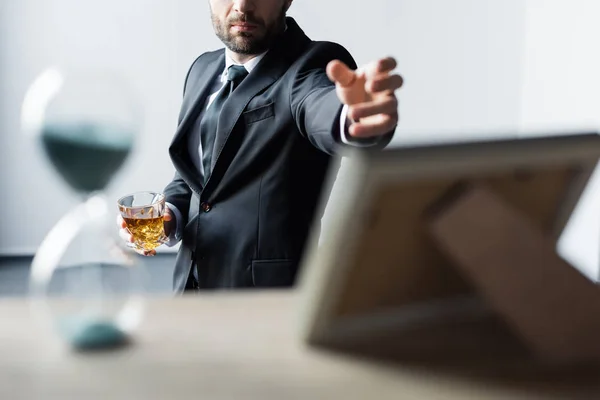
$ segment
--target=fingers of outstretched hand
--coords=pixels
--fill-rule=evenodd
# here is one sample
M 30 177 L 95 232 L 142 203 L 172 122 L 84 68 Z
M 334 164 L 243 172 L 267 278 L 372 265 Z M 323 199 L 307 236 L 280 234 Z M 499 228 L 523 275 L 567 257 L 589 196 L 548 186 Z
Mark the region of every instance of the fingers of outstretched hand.
M 361 119 L 360 122 L 353 123 L 349 128 L 349 134 L 354 137 L 365 138 L 383 135 L 392 131 L 397 124 L 398 118 L 395 113 L 391 115 L 385 114 L 378 114 Z
M 397 112 L 398 102 L 395 97 L 391 96 L 383 99 L 378 99 L 373 101 L 349 106 L 348 115 L 352 120 L 357 121 L 360 119 L 379 114 L 384 114 L 393 115 Z
M 367 79 L 374 79 L 382 75 L 387 75 L 393 70 L 397 67 L 397 63 L 395 59 L 391 57 L 386 57 L 388 58 L 383 58 L 368 64 L 366 66 L 364 69 Z
M 380 76 L 370 80 L 366 84 L 366 90 L 372 93 L 378 93 L 385 92 L 390 93 L 396 90 L 401 88 L 403 84 L 403 79 L 400 75 L 394 74 L 396 75 L 390 75 Z
M 328 76 L 330 80 L 343 87 L 346 87 L 352 85 L 356 79 L 356 73 L 350 69 L 347 65 L 342 62 L 338 60 L 332 60 L 327 66 L 326 71 Z

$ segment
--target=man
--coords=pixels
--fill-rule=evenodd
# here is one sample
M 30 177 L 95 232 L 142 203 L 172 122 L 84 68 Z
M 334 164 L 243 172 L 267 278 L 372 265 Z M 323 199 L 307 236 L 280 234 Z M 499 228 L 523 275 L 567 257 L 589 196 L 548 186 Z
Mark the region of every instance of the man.
M 402 77 L 390 73 L 396 66 L 394 59 L 382 59 L 357 70 L 354 60 L 344 48 L 335 43 L 311 41 L 292 18 L 285 16 L 293 0 L 210 0 L 213 27 L 226 49 L 203 54 L 193 63 L 187 75 L 178 129 L 169 150 L 177 173 L 164 192 L 170 207 L 164 227 L 174 243 L 182 242 L 177 258 L 174 275 L 174 291 L 225 288 L 265 287 L 283 287 L 293 285 L 309 231 L 321 218 L 316 212 L 328 170 L 340 166 L 336 153 L 343 146 L 385 147 L 391 139 L 398 120 L 395 90 L 402 86 Z M 131 240 L 121 219 L 122 236 Z

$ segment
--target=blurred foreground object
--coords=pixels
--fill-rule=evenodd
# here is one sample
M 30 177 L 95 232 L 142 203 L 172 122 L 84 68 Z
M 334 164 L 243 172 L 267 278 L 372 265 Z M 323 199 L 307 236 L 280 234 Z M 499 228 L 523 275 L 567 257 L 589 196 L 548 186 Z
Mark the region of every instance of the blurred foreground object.
M 302 335 L 310 344 L 402 362 L 415 360 L 457 364 L 465 363 L 479 370 L 486 364 L 504 368 L 508 371 L 525 370 L 535 371 L 545 365 L 570 365 L 590 362 L 600 364 L 600 288 L 556 254 L 556 243 L 600 159 L 600 136 L 595 133 L 575 133 L 528 139 L 446 144 L 390 150 L 383 153 L 350 153 L 347 174 L 352 177 L 343 194 L 329 201 L 337 207 L 328 209 L 329 228 L 322 231 L 320 244 L 314 243 L 304 264 L 301 286 L 304 291 Z
M 133 255 L 123 247 L 114 230 L 114 203 L 109 206 L 103 192 L 130 154 L 140 127 L 140 117 L 134 97 L 126 82 L 117 75 L 106 71 L 49 69 L 40 75 L 32 84 L 25 97 L 22 109 L 22 126 L 25 133 L 34 136 L 52 165 L 67 184 L 81 198 L 81 203 L 61 218 L 44 239 L 33 260 L 30 277 L 30 286 L 33 309 L 38 317 L 55 326 L 63 337 L 75 348 L 84 349 L 113 347 L 124 344 L 141 318 L 141 269 Z M 109 286 L 107 275 L 117 276 L 118 287 Z M 48 301 L 49 297 L 65 298 L 65 301 Z M 48 200 L 41 197 L 40 208 Z
M 97 357 L 58 351 L 48 337 L 39 335 L 27 314 L 27 303 L 21 300 L 0 300 L 0 319 L 12 322 L 0 330 L 0 371 L 11 380 L 0 386 L 0 399 L 11 399 L 134 399 L 155 400 L 196 398 L 200 390 L 203 398 L 214 400 L 237 399 L 265 400 L 300 399 L 386 400 L 407 399 L 483 400 L 494 399 L 600 399 L 600 379 L 584 370 L 552 370 L 529 379 L 506 372 L 499 363 L 495 372 L 482 379 L 453 370 L 447 372 L 408 363 L 398 365 L 321 351 L 306 345 L 299 340 L 296 321 L 299 296 L 307 294 L 287 291 L 220 292 L 202 296 L 193 295 L 148 300 L 148 312 L 137 333 L 138 345 Z M 460 362 L 460 358 L 447 360 L 452 367 Z M 499 335 L 483 336 L 490 342 Z

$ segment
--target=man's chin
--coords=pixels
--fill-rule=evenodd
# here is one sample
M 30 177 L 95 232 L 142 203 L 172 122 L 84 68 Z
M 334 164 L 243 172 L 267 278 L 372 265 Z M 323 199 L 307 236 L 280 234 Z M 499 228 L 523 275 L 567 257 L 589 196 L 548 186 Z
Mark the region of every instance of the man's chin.
M 261 40 L 262 39 L 262 35 L 258 34 L 258 32 L 232 32 L 230 36 L 236 43 L 243 44 L 251 45 L 255 42 L 257 42 Z
M 255 37 L 249 36 L 237 36 L 233 41 L 233 50 L 238 53 L 245 54 L 256 54 L 256 52 L 260 50 L 261 47 L 259 41 Z

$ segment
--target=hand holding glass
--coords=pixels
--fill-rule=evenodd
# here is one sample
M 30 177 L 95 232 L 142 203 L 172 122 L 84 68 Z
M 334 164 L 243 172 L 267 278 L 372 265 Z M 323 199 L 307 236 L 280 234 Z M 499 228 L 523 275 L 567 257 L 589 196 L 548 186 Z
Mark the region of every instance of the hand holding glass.
M 168 214 L 164 195 L 159 193 L 151 192 L 140 192 L 125 196 L 118 200 L 118 207 L 120 212 L 120 216 L 124 222 L 121 226 L 131 235 L 128 241 L 130 246 L 144 254 L 152 252 L 158 247 L 168 241 L 168 235 L 165 231 L 164 220 L 170 220 L 170 214 Z

